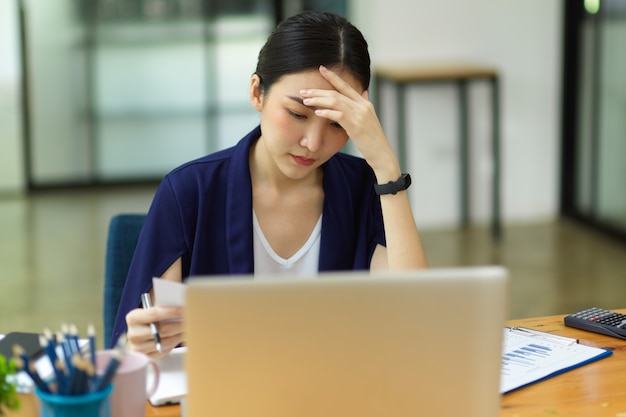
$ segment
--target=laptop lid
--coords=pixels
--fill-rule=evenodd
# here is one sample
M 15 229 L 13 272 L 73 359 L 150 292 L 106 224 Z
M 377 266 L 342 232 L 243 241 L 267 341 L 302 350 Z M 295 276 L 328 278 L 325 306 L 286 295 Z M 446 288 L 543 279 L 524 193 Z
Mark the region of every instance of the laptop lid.
M 486 417 L 499 415 L 500 398 L 499 387 L 503 328 L 506 317 L 506 293 L 507 271 L 500 267 L 473 267 L 405 272 L 391 272 L 373 275 L 368 272 L 325 274 L 310 280 L 264 280 L 227 277 L 190 279 L 185 293 L 186 370 L 188 381 L 186 408 L 188 417 L 246 417 L 445 416 Z

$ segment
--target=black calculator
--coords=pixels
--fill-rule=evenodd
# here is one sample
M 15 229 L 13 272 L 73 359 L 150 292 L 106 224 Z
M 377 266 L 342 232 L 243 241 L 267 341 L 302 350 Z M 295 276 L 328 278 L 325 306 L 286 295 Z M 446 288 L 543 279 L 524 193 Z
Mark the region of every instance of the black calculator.
M 626 339 L 626 315 L 612 311 L 594 307 L 571 314 L 565 317 L 564 321 L 565 325 L 571 327 L 616 337 L 622 339 Z

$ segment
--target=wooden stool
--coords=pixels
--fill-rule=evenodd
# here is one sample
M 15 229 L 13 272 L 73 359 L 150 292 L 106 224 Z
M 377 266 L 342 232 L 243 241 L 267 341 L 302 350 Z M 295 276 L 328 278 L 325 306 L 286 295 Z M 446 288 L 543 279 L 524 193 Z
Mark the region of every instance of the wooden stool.
M 457 86 L 459 95 L 460 135 L 459 139 L 460 155 L 460 197 L 461 225 L 465 228 L 469 223 L 469 193 L 468 116 L 468 83 L 474 80 L 488 80 L 491 86 L 492 116 L 492 155 L 493 163 L 492 186 L 492 205 L 491 232 L 494 240 L 499 240 L 501 236 L 500 179 L 501 166 L 500 161 L 500 120 L 499 79 L 498 72 L 492 67 L 468 64 L 431 65 L 406 63 L 395 65 L 382 65 L 374 67 L 374 73 L 376 93 L 374 97 L 374 105 L 380 112 L 380 97 L 383 83 L 391 83 L 394 87 L 397 109 L 398 149 L 401 167 L 406 167 L 406 118 L 405 98 L 407 86 L 412 85 L 430 83 L 452 83 Z

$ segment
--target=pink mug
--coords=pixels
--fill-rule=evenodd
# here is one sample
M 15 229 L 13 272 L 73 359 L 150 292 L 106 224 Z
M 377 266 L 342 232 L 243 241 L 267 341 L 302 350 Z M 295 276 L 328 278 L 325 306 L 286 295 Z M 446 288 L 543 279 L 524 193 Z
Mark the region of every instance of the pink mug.
M 142 417 L 145 413 L 146 403 L 149 397 L 157 390 L 159 381 L 159 369 L 157 364 L 145 354 L 133 351 L 127 351 L 113 378 L 113 391 L 110 397 L 111 417 Z M 96 368 L 98 373 L 103 373 L 112 356 L 112 350 L 105 350 L 96 352 Z M 151 386 L 147 386 L 148 366 L 153 367 L 152 372 L 153 376 Z

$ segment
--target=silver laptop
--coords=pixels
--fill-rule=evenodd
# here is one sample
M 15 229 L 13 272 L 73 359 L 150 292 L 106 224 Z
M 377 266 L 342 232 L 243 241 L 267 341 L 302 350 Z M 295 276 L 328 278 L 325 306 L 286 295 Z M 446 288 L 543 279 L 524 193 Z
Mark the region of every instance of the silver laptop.
M 500 415 L 499 383 L 503 332 L 507 302 L 507 270 L 492 266 L 378 274 L 362 273 L 334 273 L 307 280 L 232 278 L 197 278 L 190 280 L 185 293 L 186 368 L 188 387 L 186 409 L 188 417 L 388 417 L 441 416 L 488 417 Z

